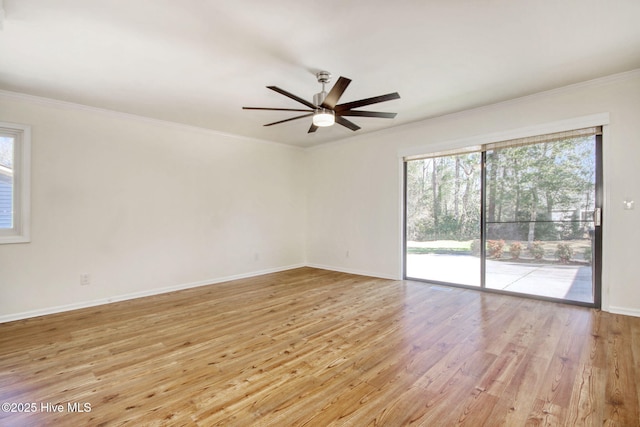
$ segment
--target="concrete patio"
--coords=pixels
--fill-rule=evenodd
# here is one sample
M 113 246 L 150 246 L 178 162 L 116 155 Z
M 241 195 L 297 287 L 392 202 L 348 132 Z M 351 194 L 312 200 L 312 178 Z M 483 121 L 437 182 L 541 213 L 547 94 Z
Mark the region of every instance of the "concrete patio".
M 520 263 L 512 261 L 506 261 L 486 260 L 486 288 L 515 292 L 585 302 L 593 302 L 592 291 L 592 271 L 590 266 L 565 265 L 538 263 Z M 480 258 L 469 255 L 427 254 L 407 254 L 407 276 L 413 278 L 460 284 L 471 286 L 480 286 Z

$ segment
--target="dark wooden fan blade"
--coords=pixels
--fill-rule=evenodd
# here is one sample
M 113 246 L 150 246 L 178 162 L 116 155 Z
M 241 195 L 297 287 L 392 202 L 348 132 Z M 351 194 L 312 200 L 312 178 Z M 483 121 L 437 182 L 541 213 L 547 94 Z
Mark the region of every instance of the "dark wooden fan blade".
M 375 97 L 363 99 L 347 103 L 337 105 L 334 109 L 336 112 L 340 111 L 340 112 L 364 106 L 387 101 L 401 98 L 397 92 L 392 93 Z
M 270 126 L 298 119 L 312 116 L 313 114 L 314 113 L 310 113 L 304 115 L 298 116 L 291 118 L 275 122 L 266 124 L 263 126 Z
M 321 105 L 323 108 L 334 109 L 339 99 L 347 88 L 351 81 L 350 79 L 341 76 L 338 80 L 334 85 L 324 100 Z
M 312 109 L 316 109 L 317 107 L 312 103 L 304 99 L 290 93 L 286 91 L 275 86 L 267 86 L 267 88 L 279 93 L 294 100 L 295 100 Z
M 308 131 L 308 133 L 312 133 L 316 132 L 316 131 L 318 128 L 318 126 L 317 126 L 313 124 L 312 124 Z
M 297 109 L 281 108 L 277 108 L 257 107 L 242 107 L 242 109 L 249 110 L 256 110 L 277 111 L 288 111 L 309 112 L 313 112 L 313 110 L 305 109 Z
M 336 114 L 343 116 L 357 116 L 364 117 L 385 118 L 394 118 L 398 113 L 382 112 L 371 111 L 351 110 L 347 110 L 345 111 L 341 111 Z
M 354 123 L 336 114 L 335 119 L 336 123 L 338 123 L 352 130 L 352 131 L 356 131 L 360 129 L 361 128 Z

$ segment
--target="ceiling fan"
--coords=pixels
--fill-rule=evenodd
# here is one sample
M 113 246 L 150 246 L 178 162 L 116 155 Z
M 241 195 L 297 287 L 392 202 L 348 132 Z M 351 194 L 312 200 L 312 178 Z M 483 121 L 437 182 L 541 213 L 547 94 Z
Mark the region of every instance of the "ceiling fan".
M 279 93 L 304 105 L 310 109 L 271 108 L 255 107 L 241 107 L 247 110 L 294 111 L 308 113 L 302 115 L 266 124 L 263 126 L 270 126 L 312 116 L 312 124 L 307 133 L 313 133 L 320 127 L 327 127 L 337 123 L 356 132 L 360 127 L 344 117 L 351 116 L 382 118 L 394 118 L 397 113 L 356 110 L 356 108 L 400 98 L 399 94 L 396 92 L 346 103 L 338 104 L 340 98 L 352 80 L 341 76 L 328 93 L 325 90 L 325 85 L 331 81 L 331 74 L 326 71 L 316 72 L 317 82 L 322 84 L 322 91 L 314 95 L 312 103 L 275 86 L 267 86 L 267 88 Z

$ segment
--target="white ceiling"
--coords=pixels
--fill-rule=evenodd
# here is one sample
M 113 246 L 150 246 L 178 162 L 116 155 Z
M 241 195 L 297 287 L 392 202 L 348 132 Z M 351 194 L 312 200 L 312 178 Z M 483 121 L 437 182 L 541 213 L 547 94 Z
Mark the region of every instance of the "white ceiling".
M 640 67 L 640 0 L 434 0 L 428 1 L 320 0 L 4 0 L 5 17 L 0 32 L 0 89 L 35 95 L 262 139 L 306 147 L 350 137 L 355 133 L 339 125 L 309 134 L 310 117 L 267 128 L 261 125 L 294 116 L 298 113 L 241 110 L 242 106 L 299 108 L 304 106 L 264 87 L 272 84 L 311 101 L 320 88 L 313 73 L 323 69 L 353 79 L 340 103 L 398 91 L 402 98 L 365 108 L 371 110 L 398 112 L 396 119 L 351 118 L 366 132 L 485 105 Z

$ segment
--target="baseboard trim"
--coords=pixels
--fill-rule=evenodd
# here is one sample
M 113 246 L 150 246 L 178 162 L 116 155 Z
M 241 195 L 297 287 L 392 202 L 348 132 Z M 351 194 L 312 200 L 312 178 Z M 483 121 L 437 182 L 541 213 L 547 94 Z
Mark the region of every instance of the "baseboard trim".
M 357 275 L 394 280 L 402 280 L 402 278 L 391 275 L 375 272 L 309 263 L 301 263 L 292 265 L 279 267 L 234 275 L 205 280 L 133 293 L 125 294 L 102 299 L 64 305 L 29 311 L 0 316 L 0 323 L 4 323 L 86 308 L 156 295 L 203 286 L 213 285 L 225 282 L 285 271 L 299 268 L 308 267 Z M 635 309 L 610 305 L 606 311 L 611 313 L 631 316 L 636 317 L 640 317 L 640 309 Z
M 607 311 L 611 313 L 625 315 L 636 317 L 640 317 L 640 309 L 634 309 L 623 307 L 613 306 L 609 306 Z
M 230 281 L 259 276 L 304 267 L 307 265 L 305 263 L 279 267 L 246 273 L 228 276 L 160 288 L 126 294 L 100 299 L 52 307 L 0 316 L 0 323 L 4 323 L 36 317 L 59 313 L 103 305 L 118 302 L 167 293 L 197 287 L 217 284 Z
M 375 272 L 346 268 L 337 267 L 333 266 L 328 266 L 320 264 L 307 264 L 306 266 L 308 267 L 339 272 L 357 275 L 379 278 L 387 279 L 392 280 L 402 280 L 402 277 L 396 277 L 392 275 Z

